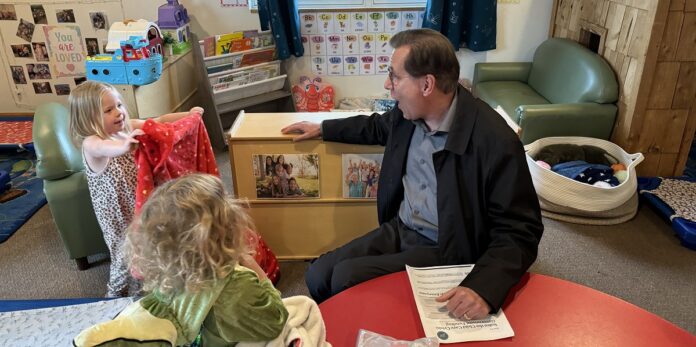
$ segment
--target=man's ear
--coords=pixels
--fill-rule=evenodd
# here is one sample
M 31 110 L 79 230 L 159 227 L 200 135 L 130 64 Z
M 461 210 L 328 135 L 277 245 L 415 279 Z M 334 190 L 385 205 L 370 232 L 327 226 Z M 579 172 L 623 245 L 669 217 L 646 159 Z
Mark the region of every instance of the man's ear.
M 423 79 L 423 83 L 421 87 L 421 89 L 423 96 L 427 96 L 434 92 L 436 87 L 436 80 L 435 76 L 431 74 L 426 74 Z

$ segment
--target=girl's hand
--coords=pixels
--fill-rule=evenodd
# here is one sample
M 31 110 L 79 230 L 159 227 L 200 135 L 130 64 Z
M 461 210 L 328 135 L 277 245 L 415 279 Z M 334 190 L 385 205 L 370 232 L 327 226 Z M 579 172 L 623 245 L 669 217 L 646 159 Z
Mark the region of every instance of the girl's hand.
M 132 132 L 124 136 L 123 141 L 124 144 L 130 151 L 135 150 L 139 141 L 134 137 L 138 136 L 143 135 L 146 133 L 141 129 L 134 129 Z
M 265 273 L 255 260 L 252 255 L 248 254 L 242 254 L 240 258 L 239 259 L 239 264 L 254 271 L 256 273 L 259 278 L 259 280 L 263 280 L 268 279 L 267 275 Z
M 135 139 L 133 138 L 136 136 L 145 135 L 145 132 L 141 129 L 134 129 L 128 136 L 131 140 L 136 141 L 133 143 L 137 143 L 139 142 Z
M 189 112 L 189 114 L 198 113 L 203 116 L 204 110 L 202 107 L 194 106 L 196 107 L 191 108 Z

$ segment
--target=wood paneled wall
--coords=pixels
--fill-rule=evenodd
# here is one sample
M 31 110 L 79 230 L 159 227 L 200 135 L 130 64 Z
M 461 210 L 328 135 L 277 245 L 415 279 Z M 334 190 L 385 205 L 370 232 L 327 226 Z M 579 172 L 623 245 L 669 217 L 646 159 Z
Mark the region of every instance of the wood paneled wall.
M 666 0 L 664 15 L 659 10 L 657 20 L 664 23 L 664 28 L 661 34 L 651 38 L 651 46 L 656 48 L 654 69 L 645 71 L 643 78 L 646 81 L 652 78 L 652 83 L 644 87 L 649 91 L 639 138 L 633 147 L 644 153 L 646 159 L 642 166 L 641 173 L 645 172 L 651 175 L 665 176 L 680 175 L 683 171 L 696 130 L 696 45 L 696 0 Z
M 578 40 L 583 29 L 603 35 L 599 52 L 613 68 L 620 85 L 619 112 L 611 140 L 630 152 L 642 152 L 647 159 L 638 167 L 639 174 L 649 176 L 659 175 L 668 176 L 682 174 L 696 127 L 696 26 L 696 0 L 557 0 L 551 27 L 553 37 L 563 37 Z

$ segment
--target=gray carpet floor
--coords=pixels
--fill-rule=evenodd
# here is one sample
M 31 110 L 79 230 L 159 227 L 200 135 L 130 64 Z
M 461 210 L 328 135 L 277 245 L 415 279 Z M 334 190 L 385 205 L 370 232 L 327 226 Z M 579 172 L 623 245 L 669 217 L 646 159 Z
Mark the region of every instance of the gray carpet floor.
M 529 271 L 548 275 L 582 284 L 625 300 L 660 316 L 696 335 L 696 252 L 681 246 L 668 224 L 648 206 L 641 204 L 638 215 L 629 222 L 613 226 L 585 226 L 544 219 L 545 233 L 540 246 L 538 259 Z M 87 271 L 78 271 L 73 261 L 67 258 L 49 210 L 45 205 L 8 240 L 0 245 L 0 299 L 22 299 L 100 297 L 104 295 L 108 274 L 108 260 L 105 255 L 89 258 L 95 264 Z M 284 297 L 308 294 L 302 277 L 308 263 L 300 261 L 281 262 L 281 279 L 278 286 Z M 217 157 L 223 179 L 231 189 L 229 161 L 226 153 L 219 153 Z M 563 303 L 558 303 L 558 310 L 563 310 Z

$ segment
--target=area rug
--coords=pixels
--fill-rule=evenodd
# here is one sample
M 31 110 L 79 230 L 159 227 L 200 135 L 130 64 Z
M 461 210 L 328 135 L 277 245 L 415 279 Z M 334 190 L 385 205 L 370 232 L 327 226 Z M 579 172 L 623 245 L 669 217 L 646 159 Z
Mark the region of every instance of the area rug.
M 36 158 L 34 153 L 30 151 L 19 151 L 15 149 L 1 149 L 0 154 L 0 171 L 5 171 L 11 182 L 0 185 L 0 243 L 4 242 L 16 231 L 41 207 L 47 203 L 43 190 L 43 180 L 36 176 Z

